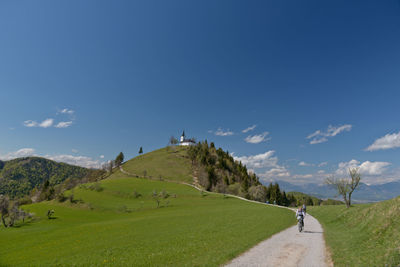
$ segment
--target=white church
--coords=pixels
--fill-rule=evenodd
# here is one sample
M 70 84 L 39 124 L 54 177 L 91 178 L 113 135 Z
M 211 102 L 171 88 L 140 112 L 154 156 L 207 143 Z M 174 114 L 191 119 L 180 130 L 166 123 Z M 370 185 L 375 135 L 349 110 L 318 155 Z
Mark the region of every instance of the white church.
M 185 133 L 184 130 L 180 138 L 180 142 L 179 145 L 182 146 L 188 146 L 195 145 L 196 143 L 194 139 L 193 138 L 189 139 L 186 139 Z

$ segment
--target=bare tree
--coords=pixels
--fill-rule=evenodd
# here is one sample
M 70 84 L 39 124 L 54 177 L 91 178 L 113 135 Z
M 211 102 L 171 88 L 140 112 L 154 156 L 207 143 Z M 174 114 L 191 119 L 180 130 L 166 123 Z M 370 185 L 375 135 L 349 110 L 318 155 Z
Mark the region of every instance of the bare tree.
M 173 136 L 171 136 L 169 140 L 169 144 L 171 145 L 175 145 L 178 144 L 178 140 Z
M 331 177 L 327 178 L 325 182 L 329 185 L 337 190 L 338 194 L 342 196 L 346 204 L 347 208 L 349 208 L 351 204 L 351 198 L 352 194 L 354 191 L 358 186 L 361 179 L 361 175 L 358 168 L 351 168 L 353 169 L 349 169 L 349 171 L 350 179 L 342 178 L 338 179 L 338 178 Z

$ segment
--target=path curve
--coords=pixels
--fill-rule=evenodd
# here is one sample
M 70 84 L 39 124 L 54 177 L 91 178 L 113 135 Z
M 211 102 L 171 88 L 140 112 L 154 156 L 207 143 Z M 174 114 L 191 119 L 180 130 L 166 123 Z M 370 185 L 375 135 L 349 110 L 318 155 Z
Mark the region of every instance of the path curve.
M 332 266 L 330 257 L 326 255 L 326 249 L 323 234 L 323 229 L 317 220 L 309 214 L 305 218 L 305 227 L 302 233 L 298 233 L 297 225 L 289 228 L 274 235 L 268 239 L 263 241 L 243 254 L 239 256 L 226 265 L 230 267 L 243 266 L 255 266 L 288 267 L 292 266 L 317 267 Z M 238 196 L 225 194 L 245 201 L 259 204 L 272 206 L 294 210 L 290 208 L 281 206 L 268 204 L 250 200 Z M 183 182 L 164 180 L 165 181 L 188 185 L 200 191 L 204 190 L 195 185 Z M 127 172 L 120 166 L 120 171 L 127 175 L 138 177 L 138 175 Z M 211 194 L 219 194 L 219 193 L 205 191 Z M 147 179 L 152 178 L 146 177 Z
M 263 241 L 243 254 L 234 259 L 225 266 L 233 267 L 242 266 L 272 266 L 276 267 L 281 266 L 295 266 L 314 267 L 331 266 L 326 255 L 325 244 L 323 236 L 323 229 L 317 220 L 308 213 L 305 219 L 305 227 L 302 233 L 298 233 L 297 225 L 289 228 L 279 233 L 274 235 L 268 239 Z

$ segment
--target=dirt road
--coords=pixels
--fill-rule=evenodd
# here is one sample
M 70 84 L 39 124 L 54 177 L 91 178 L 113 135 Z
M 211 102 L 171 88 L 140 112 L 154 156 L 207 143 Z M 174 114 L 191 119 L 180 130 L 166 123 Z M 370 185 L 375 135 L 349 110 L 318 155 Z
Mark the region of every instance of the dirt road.
M 317 220 L 313 217 L 307 214 L 305 221 L 305 227 L 302 233 L 298 232 L 297 226 L 291 227 L 283 231 L 260 243 L 235 259 L 226 265 L 230 267 L 237 266 L 286 266 L 305 266 L 310 267 L 314 266 L 318 267 L 327 266 L 331 266 L 326 256 L 325 243 L 323 237 L 323 229 Z

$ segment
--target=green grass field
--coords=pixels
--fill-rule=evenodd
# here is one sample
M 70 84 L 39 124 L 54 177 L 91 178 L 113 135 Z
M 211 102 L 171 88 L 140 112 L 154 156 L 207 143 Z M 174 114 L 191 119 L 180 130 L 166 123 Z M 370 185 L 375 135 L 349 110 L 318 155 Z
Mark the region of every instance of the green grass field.
M 252 203 L 221 195 L 209 193 L 205 196 L 189 186 L 160 181 L 154 181 L 141 178 L 126 177 L 118 171 L 109 178 L 101 182 L 102 192 L 92 191 L 82 186 L 73 190 L 74 197 L 85 202 L 80 204 L 45 202 L 25 206 L 30 212 L 34 212 L 38 218 L 34 221 L 14 228 L 0 228 L 0 266 L 162 266 L 217 266 L 228 261 L 264 239 L 294 224 L 293 213 L 289 210 Z M 164 199 L 159 208 L 151 196 L 153 190 L 165 190 L 170 194 L 168 206 Z M 46 212 L 50 209 L 55 210 L 55 219 L 47 219 Z M 133 191 L 139 193 L 143 196 L 135 199 Z
M 147 176 L 158 179 L 160 178 L 169 180 L 180 181 L 189 183 L 193 183 L 191 162 L 186 153 L 188 147 L 176 146 L 172 146 L 153 151 L 149 153 L 138 156 L 128 161 L 123 164 L 123 169 L 131 174 L 135 174 L 143 177 L 145 171 Z
M 394 199 L 373 204 L 361 204 L 355 205 L 349 209 L 342 205 L 336 206 L 309 207 L 309 212 L 319 220 L 325 231 L 325 238 L 327 243 L 330 248 L 335 266 L 400 266 L 400 197 Z

